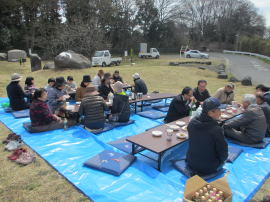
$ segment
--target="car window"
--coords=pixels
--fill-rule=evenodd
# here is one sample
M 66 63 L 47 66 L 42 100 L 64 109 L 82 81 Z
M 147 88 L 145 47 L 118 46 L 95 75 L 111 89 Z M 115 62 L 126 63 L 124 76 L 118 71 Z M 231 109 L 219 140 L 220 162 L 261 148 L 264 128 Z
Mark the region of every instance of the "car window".
M 107 52 L 105 52 L 105 57 L 108 57 L 109 55 L 109 53 Z
M 96 51 L 94 55 L 94 57 L 102 57 L 104 54 L 104 52 L 102 51 Z
M 194 53 L 199 53 L 196 51 L 191 51 Z
M 152 49 L 153 52 L 157 52 L 157 50 L 156 49 Z

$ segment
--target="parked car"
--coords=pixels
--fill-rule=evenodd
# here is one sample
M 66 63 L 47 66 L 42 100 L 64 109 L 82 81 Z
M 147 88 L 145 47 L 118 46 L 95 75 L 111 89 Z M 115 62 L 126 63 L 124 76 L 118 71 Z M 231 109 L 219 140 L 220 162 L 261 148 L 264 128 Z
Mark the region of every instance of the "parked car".
M 186 58 L 202 58 L 207 59 L 209 58 L 209 54 L 203 53 L 197 50 L 190 50 L 184 53 L 184 54 Z
M 116 65 L 118 66 L 122 62 L 122 58 L 121 57 L 117 57 L 113 58 L 112 57 L 109 51 L 110 50 L 103 50 L 101 51 L 96 51 L 94 55 L 94 57 L 92 57 L 92 66 L 101 66 L 103 67 L 112 65 Z

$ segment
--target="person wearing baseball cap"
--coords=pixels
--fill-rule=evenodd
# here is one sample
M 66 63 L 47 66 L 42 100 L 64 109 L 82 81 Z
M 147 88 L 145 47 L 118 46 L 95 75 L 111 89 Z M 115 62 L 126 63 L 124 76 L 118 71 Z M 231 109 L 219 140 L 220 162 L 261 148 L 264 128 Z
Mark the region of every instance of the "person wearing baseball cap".
M 137 93 L 143 93 L 143 95 L 145 95 L 149 92 L 148 91 L 145 81 L 144 83 L 144 80 L 142 80 L 139 74 L 140 73 L 136 73 L 132 75 L 134 82 L 134 92 Z
M 6 88 L 7 93 L 10 103 L 10 107 L 15 111 L 23 110 L 29 108 L 29 106 L 26 102 L 24 98 L 27 97 L 19 83 L 22 78 L 22 76 L 21 75 L 17 73 L 13 73 L 11 76 L 11 80 L 9 84 Z
M 235 85 L 233 83 L 229 83 L 225 85 L 225 87 L 218 89 L 215 94 L 214 97 L 218 99 L 221 103 L 222 104 L 232 104 L 232 101 L 234 101 L 234 91 Z
M 188 126 L 189 142 L 189 146 L 187 154 L 187 164 L 193 173 L 201 176 L 206 175 L 213 174 L 219 171 L 222 167 L 228 156 L 228 146 L 224 136 L 224 132 L 222 128 L 217 121 L 221 114 L 220 107 L 221 109 L 221 104 L 219 100 L 213 97 L 210 97 L 203 102 L 202 109 L 202 113 L 197 117 L 193 118 L 190 122 Z

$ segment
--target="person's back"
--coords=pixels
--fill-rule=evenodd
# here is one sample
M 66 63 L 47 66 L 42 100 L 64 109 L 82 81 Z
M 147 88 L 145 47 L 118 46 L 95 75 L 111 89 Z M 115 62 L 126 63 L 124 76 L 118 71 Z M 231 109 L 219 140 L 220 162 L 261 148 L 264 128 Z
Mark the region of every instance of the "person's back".
M 115 94 L 114 93 L 113 103 L 111 111 L 112 114 L 118 114 L 118 121 L 121 122 L 125 122 L 129 121 L 130 115 L 129 97 L 127 95 Z
M 86 95 L 82 100 L 79 111 L 80 116 L 84 116 L 84 125 L 86 126 L 97 123 L 103 123 L 103 127 L 104 125 L 105 119 L 104 114 L 105 104 L 103 98 L 99 96 L 95 95 Z
M 101 84 L 101 79 L 99 75 L 95 75 L 92 82 L 93 85 L 96 89 L 97 91 L 98 89 Z
M 139 78 L 140 79 L 136 79 L 134 80 L 135 86 L 135 92 L 138 93 L 143 93 L 145 96 L 148 92 L 148 90 L 145 82 L 143 81 L 145 80 L 143 80 Z
M 26 96 L 23 91 L 21 87 L 18 83 L 19 82 L 11 82 L 7 87 L 6 89 L 7 93 L 10 103 L 10 107 L 14 110 L 16 111 L 19 110 L 27 109 L 28 107 L 28 106 L 24 98 Z
M 268 105 L 270 105 L 270 90 L 269 92 L 265 92 L 264 94 L 264 98 Z
M 224 163 L 227 158 L 228 154 L 228 149 L 227 144 L 224 137 L 222 128 L 218 124 L 217 122 L 210 118 L 204 121 L 199 117 L 192 119 L 188 126 L 189 140 L 189 148 L 187 154 L 187 161 L 190 168 L 195 171 L 199 173 L 204 175 L 209 174 L 216 172 L 220 165 Z
M 269 137 L 270 137 L 270 105 L 268 105 L 265 101 L 264 103 L 259 106 L 262 108 L 262 109 L 264 113 L 266 119 L 267 125 L 266 136 Z

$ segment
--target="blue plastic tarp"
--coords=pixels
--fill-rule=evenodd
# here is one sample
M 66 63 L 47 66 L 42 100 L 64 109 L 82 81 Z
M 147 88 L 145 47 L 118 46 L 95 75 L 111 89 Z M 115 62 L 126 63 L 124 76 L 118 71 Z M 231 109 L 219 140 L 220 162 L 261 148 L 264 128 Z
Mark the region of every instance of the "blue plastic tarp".
M 185 184 L 187 178 L 173 168 L 170 160 L 174 159 L 178 159 L 184 156 L 188 146 L 187 141 L 173 150 L 166 153 L 163 160 L 162 167 L 162 172 L 157 171 L 155 162 L 137 154 L 138 159 L 120 176 L 118 177 L 82 166 L 86 160 L 105 149 L 120 151 L 108 144 L 108 142 L 127 136 L 138 134 L 149 128 L 162 124 L 162 120 L 152 120 L 135 115 L 130 118 L 136 122 L 130 125 L 113 129 L 99 135 L 95 135 L 85 130 L 79 126 L 72 127 L 65 131 L 61 129 L 53 131 L 33 134 L 28 133 L 22 126 L 23 122 L 29 121 L 29 118 L 15 119 L 10 113 L 6 113 L 0 107 L 0 121 L 13 131 L 21 135 L 24 142 L 34 150 L 54 168 L 87 196 L 95 201 L 182 201 Z M 270 168 L 270 146 L 264 149 L 258 149 L 236 146 L 243 149 L 243 153 L 239 156 L 233 164 L 226 163 L 225 168 L 229 170 L 228 181 L 233 193 L 233 201 L 248 201 L 255 194 L 269 174 Z M 146 151 L 145 154 L 155 157 L 156 155 Z M 8 100 L 0 98 L 0 104 Z

